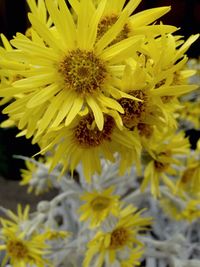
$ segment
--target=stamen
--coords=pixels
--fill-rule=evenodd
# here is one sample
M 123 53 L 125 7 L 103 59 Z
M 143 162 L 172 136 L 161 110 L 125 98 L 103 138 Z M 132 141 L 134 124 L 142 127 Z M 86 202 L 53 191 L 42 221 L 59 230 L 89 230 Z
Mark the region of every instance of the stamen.
M 120 227 L 122 228 L 118 228 L 113 231 L 111 235 L 110 245 L 109 248 L 112 249 L 116 249 L 124 246 L 127 242 L 129 235 L 128 231 L 124 228 Z
M 9 242 L 8 240 L 7 246 L 7 250 L 9 255 L 14 258 L 22 259 L 26 257 L 28 253 L 28 249 L 27 248 L 23 242 L 19 240 L 10 240 Z
M 145 91 L 143 90 L 136 90 L 129 92 L 129 94 L 142 100 L 144 101 L 142 102 L 141 102 L 126 98 L 122 98 L 118 100 L 118 101 L 123 108 L 124 110 L 124 114 L 121 115 L 124 126 L 125 126 L 130 129 L 131 129 L 135 126 L 140 122 L 142 122 L 149 110 L 148 108 L 149 106 L 149 98 Z
M 104 121 L 104 127 L 102 131 L 101 131 L 96 127 L 98 126 L 92 127 L 91 126 L 93 122 L 93 116 L 89 114 L 81 119 L 79 123 L 75 128 L 74 130 L 74 134 L 75 142 L 77 142 L 80 146 L 88 148 L 91 147 L 96 147 L 100 145 L 105 141 L 111 141 L 111 137 L 115 124 L 113 118 L 109 116 L 105 116 Z
M 118 16 L 113 14 L 114 15 L 107 16 L 105 17 L 99 22 L 97 32 L 97 40 L 98 40 L 113 26 L 116 22 L 118 18 Z M 129 28 L 128 24 L 125 24 L 123 28 L 119 34 L 117 36 L 109 45 L 110 46 L 123 40 L 127 38 L 128 38 L 129 32 L 130 32 L 130 28 Z
M 107 76 L 107 72 L 105 62 L 99 58 L 91 51 L 86 51 L 78 49 L 69 52 L 68 54 L 59 65 L 59 72 L 63 75 L 66 85 L 66 87 L 73 90 L 82 97 L 93 94 L 101 89 L 104 83 Z

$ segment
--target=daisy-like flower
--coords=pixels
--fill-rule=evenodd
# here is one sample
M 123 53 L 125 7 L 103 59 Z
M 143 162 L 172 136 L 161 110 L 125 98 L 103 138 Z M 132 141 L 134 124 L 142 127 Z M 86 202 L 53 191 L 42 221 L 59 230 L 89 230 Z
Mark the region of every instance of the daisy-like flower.
M 80 197 L 81 200 L 85 202 L 85 203 L 81 205 L 79 209 L 79 213 L 81 213 L 80 220 L 81 221 L 89 220 L 91 228 L 93 228 L 97 227 L 110 215 L 112 215 L 117 217 L 119 214 L 120 208 L 120 204 L 119 200 L 120 196 L 116 195 L 113 195 L 114 188 L 110 187 L 100 192 L 96 191 L 90 192 L 84 192 Z
M 23 212 L 21 205 L 18 205 L 17 215 L 10 211 L 5 212 L 9 219 L 2 218 L 0 219 L 2 227 L 1 229 L 0 236 L 1 243 L 0 246 L 0 250 L 4 250 L 6 253 L 1 266 L 5 266 L 8 261 L 10 262 L 13 267 L 17 267 L 36 266 L 42 267 L 47 266 L 51 266 L 51 264 L 45 259 L 42 257 L 49 253 L 48 247 L 46 243 L 46 233 L 38 233 L 35 231 L 28 235 L 29 223 L 29 206 L 26 206 Z
M 154 142 L 150 143 L 148 151 L 150 159 L 144 171 L 144 178 L 141 185 L 141 189 L 142 191 L 148 186 L 149 182 L 151 187 L 151 192 L 154 197 L 160 196 L 159 186 L 161 182 L 167 185 L 175 193 L 175 185 L 170 176 L 173 176 L 177 174 L 177 170 L 174 166 L 182 164 L 181 159 L 177 156 L 186 155 L 189 153 L 189 149 L 190 145 L 188 139 L 184 137 L 183 131 L 177 134 L 173 132 L 171 134 L 167 131 L 161 135 L 157 135 Z
M 117 222 L 110 231 L 107 232 L 99 231 L 92 240 L 88 243 L 88 247 L 83 264 L 84 267 L 88 267 L 92 264 L 99 267 L 103 266 L 104 262 L 109 266 L 115 262 L 118 262 L 118 264 L 123 263 L 121 266 L 135 266 L 139 264 L 139 261 L 143 251 L 143 244 L 139 241 L 138 236 L 139 231 L 143 230 L 152 223 L 150 218 L 145 218 L 141 217 L 141 211 L 138 212 L 136 208 L 130 205 L 122 210 L 121 211 Z
M 124 109 L 124 113 L 120 115 L 124 126 L 131 131 L 137 129 L 142 132 L 142 126 L 146 125 L 146 129 L 148 132 L 147 128 L 149 124 L 149 130 L 154 125 L 158 128 L 164 126 L 165 118 L 163 109 L 165 108 L 160 97 L 161 96 L 154 96 L 151 87 L 151 79 L 149 73 L 148 64 L 146 66 L 144 62 L 145 58 L 144 55 L 140 55 L 133 59 L 129 59 L 125 68 L 122 78 L 118 80 L 119 88 L 124 92 L 128 94 L 138 98 L 142 100 L 141 102 L 136 101 L 124 97 L 119 99 L 118 101 L 123 108 Z
M 28 205 L 27 204 L 23 212 L 21 204 L 18 204 L 17 207 L 17 214 L 16 214 L 10 210 L 6 210 L 6 215 L 8 218 L 9 219 L 1 218 L 1 224 L 5 227 L 11 227 L 12 229 L 16 229 L 20 227 L 26 221 L 30 218 L 29 217 L 30 206 Z
M 165 104 L 167 101 L 164 97 L 177 97 L 181 95 L 190 92 L 198 87 L 193 84 L 188 84 L 188 78 L 196 73 L 195 71 L 190 69 L 185 69 L 188 58 L 185 53 L 189 48 L 198 38 L 200 34 L 193 35 L 188 38 L 185 42 L 179 37 L 170 34 L 166 35 L 162 35 L 161 37 L 152 39 L 143 46 L 143 52 L 146 56 L 150 58 L 151 63 L 149 69 L 149 74 L 152 78 L 152 83 L 153 91 L 154 95 L 163 97 L 163 101 Z M 167 100 L 170 101 L 170 98 Z
M 3 227 L 1 232 L 0 239 L 4 243 L 0 245 L 0 250 L 4 250 L 6 253 L 1 266 L 5 266 L 9 259 L 10 264 L 14 267 L 39 266 L 37 267 L 52 266 L 47 260 L 42 257 L 48 253 L 48 247 L 46 243 L 45 244 L 46 239 L 45 235 L 41 234 L 35 235 L 30 236 L 32 237 L 27 238 L 25 232 L 21 231 L 22 232 L 17 232 L 13 229 L 9 227 Z
M 17 93 L 23 94 L 23 98 L 17 99 L 3 111 L 11 116 L 18 114 L 18 126 L 21 130 L 27 127 L 30 136 L 36 129 L 40 135 L 49 127 L 56 127 L 62 124 L 68 126 L 80 112 L 88 112 L 89 109 L 93 114 L 98 128 L 102 131 L 104 124 L 104 118 L 103 113 L 107 113 L 110 110 L 123 113 L 123 109 L 115 99 L 122 97 L 126 97 L 135 98 L 126 94 L 118 89 L 115 83 L 115 78 L 123 72 L 124 66 L 124 60 L 137 52 L 143 37 L 140 35 L 129 37 L 109 47 L 108 46 L 123 28 L 134 6 L 132 1 L 132 5 L 128 5 L 119 15 L 117 20 L 110 29 L 97 41 L 98 24 L 106 6 L 106 0 L 102 1 L 96 9 L 92 0 L 81 0 L 79 9 L 77 13 L 77 18 L 75 21 L 64 0 L 58 0 L 56 4 L 51 0 L 45 0 L 48 12 L 55 26 L 56 33 L 47 27 L 46 23 L 41 21 L 34 13 L 29 14 L 31 26 L 43 42 L 36 40 L 31 40 L 22 34 L 18 34 L 12 43 L 17 49 L 13 53 L 13 59 L 26 62 L 29 67 L 24 71 L 18 70 L 19 74 L 23 75 L 25 78 L 13 83 Z M 6 97 L 11 94 L 10 89 L 6 92 L 0 93 L 0 96 Z M 14 69 L 14 65 L 11 65 L 11 69 Z
M 53 186 L 52 181 L 52 177 L 51 173 L 48 172 L 50 165 L 51 161 L 51 157 L 45 157 L 45 159 L 41 158 L 37 161 L 35 161 L 28 159 L 25 161 L 26 169 L 21 169 L 21 176 L 22 180 L 20 181 L 20 185 L 25 186 L 23 185 L 27 186 L 28 184 L 28 193 L 30 193 L 34 191 L 36 195 L 38 195 L 48 191 Z
M 125 129 L 120 131 L 111 115 L 106 115 L 104 119 L 104 126 L 101 132 L 96 126 L 93 115 L 89 114 L 84 116 L 80 116 L 68 127 L 62 127 L 54 131 L 50 131 L 45 135 L 40 143 L 41 151 L 40 153 L 44 153 L 52 149 L 56 149 L 53 151 L 52 162 L 50 171 L 60 162 L 64 165 L 61 174 L 68 169 L 73 172 L 76 167 L 79 163 L 82 163 L 84 176 L 89 183 L 92 174 L 96 173 L 101 173 L 101 157 L 113 162 L 117 159 L 113 156 L 117 151 L 121 158 L 121 167 L 126 170 L 129 166 L 126 164 L 133 164 L 134 161 L 137 161 L 140 156 L 141 147 L 137 139 L 137 137 Z M 131 155 L 131 162 L 126 162 L 122 159 L 125 158 L 129 155 Z M 130 148 L 127 152 L 126 148 Z
M 167 6 L 149 9 L 135 14 L 134 12 L 141 2 L 142 0 L 131 1 L 125 6 L 125 0 L 115 1 L 116 2 L 108 1 L 106 3 L 106 7 L 99 22 L 98 27 L 97 38 L 101 38 L 102 35 L 108 31 L 113 24 L 117 21 L 119 14 L 123 11 L 124 7 L 126 7 L 130 15 L 126 23 L 123 28 L 113 41 L 113 43 L 133 35 L 144 34 L 146 37 L 159 35 L 163 33 L 171 33 L 177 30 L 176 27 L 168 25 L 162 25 L 164 24 L 158 25 L 157 20 L 171 10 L 170 6 Z M 73 7 L 75 11 L 79 11 L 80 5 L 74 3 Z M 97 7 L 103 0 L 93 0 Z

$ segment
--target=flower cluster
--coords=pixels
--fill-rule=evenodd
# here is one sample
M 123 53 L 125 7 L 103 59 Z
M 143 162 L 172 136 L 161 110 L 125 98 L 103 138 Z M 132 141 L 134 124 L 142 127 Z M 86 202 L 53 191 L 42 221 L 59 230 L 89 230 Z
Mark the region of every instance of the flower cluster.
M 0 126 L 5 127 L 16 126 L 19 130 L 18 137 L 32 138 L 32 143 L 38 143 L 42 157 L 39 161 L 26 158 L 27 170 L 22 170 L 22 178 L 21 185 L 28 185 L 28 191 L 41 194 L 54 186 L 60 192 L 53 200 L 39 203 L 34 216 L 29 218 L 27 207 L 23 213 L 19 205 L 18 216 L 3 209 L 9 220 L 1 219 L 0 249 L 7 251 L 2 265 L 10 263 L 12 267 L 39 266 L 93 266 L 130 267 L 138 265 L 149 266 L 148 250 L 149 244 L 153 247 L 152 257 L 167 255 L 166 247 L 170 248 L 171 240 L 157 242 L 152 238 L 157 235 L 155 228 L 157 216 L 153 213 L 159 211 L 172 220 L 188 222 L 185 229 L 189 229 L 189 222 L 198 220 L 200 213 L 200 142 L 195 151 L 191 151 L 189 141 L 184 132 L 189 121 L 199 128 L 200 116 L 198 86 L 188 82 L 196 72 L 197 67 L 193 64 L 188 67 L 187 49 L 199 38 L 198 34 L 190 36 L 186 41 L 179 35 L 175 26 L 162 24 L 161 17 L 171 10 L 169 6 L 159 7 L 136 13 L 141 0 L 67 0 L 28 0 L 30 25 L 25 34 L 18 33 L 9 42 L 2 33 L 1 38 L 3 45 L 0 49 L 0 105 L 6 105 L 2 112 L 9 117 Z M 177 250 L 176 259 L 181 261 L 181 256 Z M 177 266 L 171 258 L 169 264 Z M 156 249 L 160 243 L 160 252 Z

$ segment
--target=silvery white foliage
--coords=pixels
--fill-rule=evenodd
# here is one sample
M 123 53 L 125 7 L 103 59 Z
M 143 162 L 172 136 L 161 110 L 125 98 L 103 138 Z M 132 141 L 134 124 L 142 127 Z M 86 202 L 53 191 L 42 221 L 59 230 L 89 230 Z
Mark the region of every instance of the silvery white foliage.
M 151 231 L 143 236 L 138 237 L 146 246 L 145 252 L 143 259 L 145 263 L 144 267 L 193 267 L 200 266 L 200 221 L 197 220 L 191 223 L 184 221 L 175 221 L 171 219 L 164 213 L 157 200 L 152 197 L 149 188 L 142 194 L 138 187 L 139 182 L 136 176 L 134 168 L 130 171 L 130 173 L 120 177 L 118 174 L 118 163 L 111 164 L 107 161 L 102 160 L 102 173 L 99 175 L 95 174 L 92 178 L 91 184 L 86 183 L 82 175 L 82 171 L 80 165 L 78 168 L 79 178 L 76 182 L 69 174 L 64 175 L 61 179 L 56 179 L 59 175 L 59 170 L 55 169 L 48 177 L 53 177 L 54 181 L 55 187 L 59 189 L 59 193 L 55 198 L 50 201 L 42 201 L 38 203 L 37 210 L 31 214 L 31 220 L 23 227 L 27 227 L 30 234 L 37 228 L 43 225 L 58 230 L 66 230 L 71 232 L 71 237 L 57 242 L 50 241 L 53 248 L 53 253 L 48 256 L 55 267 L 78 267 L 82 266 L 82 260 L 85 253 L 87 243 L 94 235 L 96 231 L 89 231 L 87 222 L 79 222 L 77 210 L 81 203 L 79 197 L 82 192 L 95 190 L 100 191 L 110 186 L 115 186 L 115 193 L 121 196 L 122 200 L 127 203 L 132 203 L 140 209 L 145 208 L 144 216 L 150 216 L 154 218 L 154 222 Z M 181 201 L 172 195 L 165 186 L 160 186 L 161 193 L 178 205 L 185 205 Z M 102 225 L 104 231 L 110 231 L 116 222 L 115 218 L 109 217 Z M 38 164 L 38 172 L 43 179 L 48 172 L 42 164 Z M 121 265 L 116 260 L 111 267 L 117 267 Z M 111 266 L 105 263 L 105 267 Z M 123 257 L 123 255 L 118 256 Z
M 197 220 L 191 223 L 184 221 L 175 221 L 169 218 L 163 211 L 159 204 L 159 201 L 153 198 L 149 187 L 145 192 L 141 193 L 139 186 L 139 181 L 134 168 L 123 176 L 118 176 L 118 162 L 113 164 L 109 163 L 108 161 L 102 160 L 102 173 L 99 175 L 95 174 L 92 179 L 90 184 L 86 183 L 79 165 L 77 171 L 79 175 L 76 179 L 67 173 L 59 180 L 59 166 L 49 173 L 46 165 L 36 162 L 37 166 L 36 173 L 33 174 L 36 181 L 35 185 L 40 184 L 39 179 L 45 179 L 48 175 L 48 179 L 52 179 L 52 184 L 58 189 L 59 194 L 50 201 L 42 201 L 38 203 L 36 211 L 31 214 L 30 220 L 20 226 L 30 235 L 36 230 L 46 227 L 57 230 L 66 230 L 71 232 L 71 237 L 57 240 L 50 240 L 49 243 L 53 249 L 53 253 L 47 256 L 55 267 L 78 267 L 82 266 L 82 262 L 86 249 L 87 242 L 95 235 L 96 230 L 88 230 L 88 222 L 80 222 L 77 210 L 82 203 L 79 197 L 83 192 L 89 192 L 93 190 L 101 191 L 110 186 L 114 186 L 116 194 L 120 195 L 122 200 L 127 204 L 132 203 L 140 209 L 146 208 L 142 215 L 155 218 L 150 232 L 138 237 L 146 246 L 145 252 L 142 260 L 146 267 L 193 267 L 200 266 L 200 221 Z M 160 188 L 161 194 L 172 201 L 177 205 L 184 206 L 185 203 L 173 196 L 163 184 Z M 104 231 L 111 231 L 116 223 L 116 218 L 110 216 L 102 225 Z M 105 259 L 105 267 L 120 267 L 119 261 L 116 260 L 111 266 L 107 264 Z M 119 253 L 118 259 L 123 258 L 123 253 Z M 6 213 L 5 209 L 1 208 L 2 211 Z

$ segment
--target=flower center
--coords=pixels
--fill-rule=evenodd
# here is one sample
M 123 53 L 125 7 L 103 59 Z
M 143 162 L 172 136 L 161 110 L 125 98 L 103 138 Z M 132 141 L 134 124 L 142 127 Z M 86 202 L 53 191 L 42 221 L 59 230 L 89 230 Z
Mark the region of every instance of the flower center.
M 183 79 L 180 73 L 181 72 L 175 72 L 174 75 L 172 85 L 179 85 L 183 84 Z
M 182 184 L 186 184 L 191 181 L 193 174 L 194 176 L 195 168 L 189 168 L 185 170 L 181 178 L 181 182 Z
M 97 197 L 93 200 L 91 202 L 91 206 L 94 211 L 101 211 L 108 208 L 110 203 L 110 199 L 106 197 L 102 197 L 101 196 Z
M 104 62 L 99 58 L 91 51 L 86 51 L 78 49 L 69 52 L 67 56 L 60 62 L 59 67 L 59 71 L 64 77 L 65 82 L 67 87 L 73 90 L 82 97 L 93 94 L 97 91 L 101 90 L 101 88 L 104 83 L 107 76 L 107 72 L 106 67 Z
M 149 98 L 145 91 L 143 90 L 135 90 L 130 92 L 129 93 L 129 94 L 142 100 L 144 101 L 142 102 L 141 102 L 126 98 L 122 98 L 118 100 L 118 101 L 123 108 L 124 110 L 124 114 L 121 115 L 123 123 L 127 128 L 131 129 L 144 119 L 149 109 L 148 110 L 149 104 Z
M 26 246 L 22 241 L 18 240 L 10 240 L 9 242 L 8 240 L 7 247 L 7 251 L 9 255 L 13 258 L 23 259 L 23 258 L 27 257 L 28 251 L 27 247 Z
M 106 16 L 99 22 L 97 32 L 97 40 L 98 40 L 114 25 L 118 18 L 118 16 L 113 14 L 114 15 Z M 110 46 L 127 38 L 128 38 L 128 33 L 129 35 L 130 30 L 127 24 L 125 24 L 123 28 L 119 34 L 117 36 L 109 45 Z
M 153 132 L 153 126 L 148 124 L 143 123 L 139 123 L 137 126 L 138 130 L 140 135 L 146 137 L 146 138 L 150 138 L 152 136 Z
M 111 238 L 109 248 L 112 249 L 117 249 L 124 246 L 127 242 L 129 237 L 129 235 L 128 231 L 124 228 L 120 227 L 122 228 L 118 228 L 114 230 L 111 234 Z
M 81 146 L 85 148 L 96 147 L 100 145 L 105 141 L 111 141 L 111 137 L 115 124 L 113 118 L 109 116 L 105 116 L 104 121 L 104 127 L 102 131 L 100 131 L 94 123 L 94 121 L 93 116 L 89 114 L 90 115 L 85 116 L 80 120 L 78 125 L 75 127 L 74 132 L 75 141 Z
M 160 161 L 156 161 L 155 159 L 154 163 L 155 169 L 156 167 L 157 172 L 162 172 L 166 170 L 169 166 L 170 164 L 166 162 L 165 163 Z

